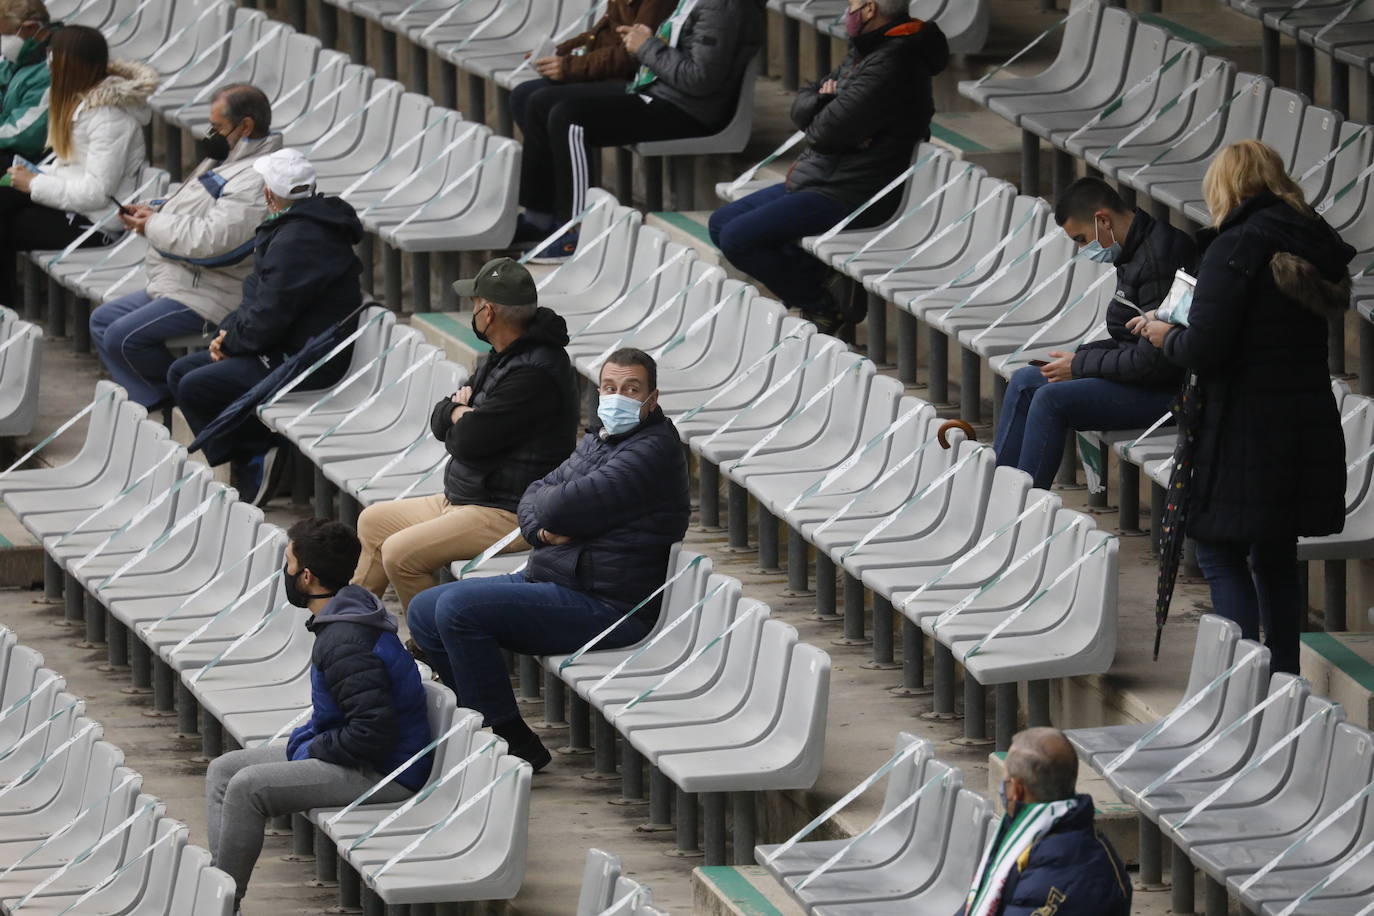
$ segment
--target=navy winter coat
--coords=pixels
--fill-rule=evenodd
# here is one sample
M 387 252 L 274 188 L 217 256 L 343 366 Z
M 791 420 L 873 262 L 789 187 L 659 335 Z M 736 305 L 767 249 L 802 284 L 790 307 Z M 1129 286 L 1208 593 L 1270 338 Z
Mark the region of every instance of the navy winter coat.
M 657 407 L 642 424 L 622 436 L 603 436 L 604 429 L 589 429 L 572 455 L 550 474 L 530 485 L 520 503 L 518 514 L 523 536 L 534 548 L 524 575 L 528 581 L 549 581 L 584 592 L 619 610 L 627 611 L 663 584 L 671 546 L 685 537 L 689 516 L 689 482 L 681 442 L 672 422 Z M 572 542 L 554 547 L 537 538 L 540 529 L 572 538 Z M 639 612 L 651 621 L 658 616 L 657 599 Z
M 1132 887 L 1124 865 L 1107 839 L 1098 833 L 1094 824 L 1094 807 L 1090 796 L 1081 793 L 1076 799 L 1076 806 L 1022 856 L 1012 871 L 1004 891 L 1001 904 L 993 916 L 1035 916 L 1042 913 L 1060 916 L 1131 916 Z M 998 843 L 1013 819 L 1004 817 L 999 830 Z
M 1143 210 L 1137 209 L 1116 267 L 1116 296 L 1135 304 L 1141 311 L 1149 311 L 1161 305 L 1172 285 L 1176 272 L 1181 269 L 1192 275 L 1196 271 L 1197 249 L 1192 238 L 1166 221 L 1156 220 Z M 1075 378 L 1093 377 L 1142 386 L 1177 389 L 1183 381 L 1184 371 L 1170 361 L 1145 338 L 1126 330 L 1126 323 L 1141 313 L 1114 299 L 1108 306 L 1106 317 L 1109 338 L 1086 343 L 1075 351 L 1071 369 Z
M 311 659 L 312 715 L 309 722 L 293 731 L 287 746 L 290 760 L 313 758 L 385 776 L 431 741 L 425 697 L 415 660 L 397 638 L 397 621 L 374 595 L 360 586 L 347 586 L 341 590 L 318 615 L 311 617 L 305 625 L 316 635 Z M 433 757 L 430 753 L 403 771 L 395 781 L 412 790 L 422 787 L 429 775 Z

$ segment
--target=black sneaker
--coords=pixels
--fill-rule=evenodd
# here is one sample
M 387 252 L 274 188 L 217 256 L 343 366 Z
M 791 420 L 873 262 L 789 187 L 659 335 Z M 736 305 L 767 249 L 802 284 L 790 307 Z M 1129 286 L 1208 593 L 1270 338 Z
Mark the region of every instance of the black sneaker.
M 285 476 L 286 469 L 290 463 L 288 454 L 279 447 L 272 447 L 261 457 L 260 486 L 250 499 L 251 504 L 260 508 L 266 505 L 277 493 Z
M 509 754 L 519 757 L 530 764 L 534 772 L 538 772 L 551 762 L 552 756 L 539 738 L 521 718 L 514 721 L 493 727 L 492 731 L 500 737 L 507 741 Z
M 514 248 L 527 248 L 542 241 L 556 228 L 557 224 L 546 227 L 533 221 L 522 212 L 517 218 L 516 229 L 510 246 Z

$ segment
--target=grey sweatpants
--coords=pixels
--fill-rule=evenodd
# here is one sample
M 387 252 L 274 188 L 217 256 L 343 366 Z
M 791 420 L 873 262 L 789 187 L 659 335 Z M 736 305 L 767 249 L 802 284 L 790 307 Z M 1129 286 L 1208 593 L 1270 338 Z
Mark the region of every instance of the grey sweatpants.
M 323 807 L 347 806 L 383 776 L 313 759 L 289 761 L 284 744 L 269 747 L 245 749 L 224 754 L 210 763 L 207 774 L 208 838 L 213 864 L 233 877 L 237 885 L 235 902 L 243 900 L 254 865 L 261 851 L 265 826 L 268 818 Z M 412 791 L 392 781 L 369 798 L 368 804 L 398 803 L 411 796 Z

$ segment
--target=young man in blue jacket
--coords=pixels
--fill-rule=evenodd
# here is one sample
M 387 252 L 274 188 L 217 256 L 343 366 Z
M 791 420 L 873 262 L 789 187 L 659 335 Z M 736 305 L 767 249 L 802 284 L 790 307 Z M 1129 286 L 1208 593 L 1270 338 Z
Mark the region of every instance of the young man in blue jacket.
M 463 705 L 484 714 L 486 724 L 537 771 L 549 762 L 552 756 L 518 713 L 503 649 L 530 655 L 568 654 L 605 631 L 598 648 L 620 648 L 641 640 L 658 620 L 659 601 L 650 599 L 665 578 L 671 547 L 685 536 L 689 514 L 689 485 L 681 441 L 674 426 L 657 405 L 656 366 L 649 354 L 627 347 L 611 353 L 601 368 L 598 419 L 566 461 L 527 489 L 517 508 L 521 531 L 533 550 L 525 570 L 509 575 L 468 579 L 420 592 L 408 606 L 407 621 L 413 638 L 439 677 L 455 690 Z
M 348 585 L 360 552 L 359 540 L 349 526 L 322 519 L 301 520 L 290 529 L 283 578 L 287 601 L 310 612 L 306 627 L 316 636 L 311 658 L 312 712 L 310 720 L 293 731 L 287 744 L 232 751 L 211 762 L 207 775 L 208 836 L 214 864 L 235 878 L 237 911 L 261 848 L 266 819 L 316 808 L 347 805 L 431 742 L 425 696 L 415 661 L 398 640 L 396 620 L 375 596 L 362 587 Z M 380 804 L 403 801 L 426 782 L 433 758 L 425 754 L 369 799 Z
M 1002 795 L 1006 811 L 992 845 L 987 850 L 959 916 L 1127 916 L 1131 913 L 1132 889 L 1125 867 L 1108 840 L 1095 829 L 1092 797 L 1076 793 L 1078 763 L 1074 749 L 1062 732 L 1051 728 L 1031 728 L 1015 735 L 1008 753 Z

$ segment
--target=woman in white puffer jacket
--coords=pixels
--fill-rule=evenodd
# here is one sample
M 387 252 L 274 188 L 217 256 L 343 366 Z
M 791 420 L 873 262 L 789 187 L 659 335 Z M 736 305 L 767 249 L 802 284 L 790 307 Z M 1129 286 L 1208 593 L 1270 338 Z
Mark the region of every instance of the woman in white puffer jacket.
M 15 251 L 59 249 L 79 240 L 81 247 L 109 244 L 121 231 L 114 204 L 134 195 L 147 160 L 143 129 L 152 116 L 147 101 L 157 86 L 157 72 L 144 64 L 108 59 L 108 46 L 100 31 L 82 26 L 67 26 L 57 31 L 51 41 L 48 142 L 55 155 L 36 174 L 19 164 L 8 170 L 9 187 L 0 187 L 0 304 L 15 304 Z

